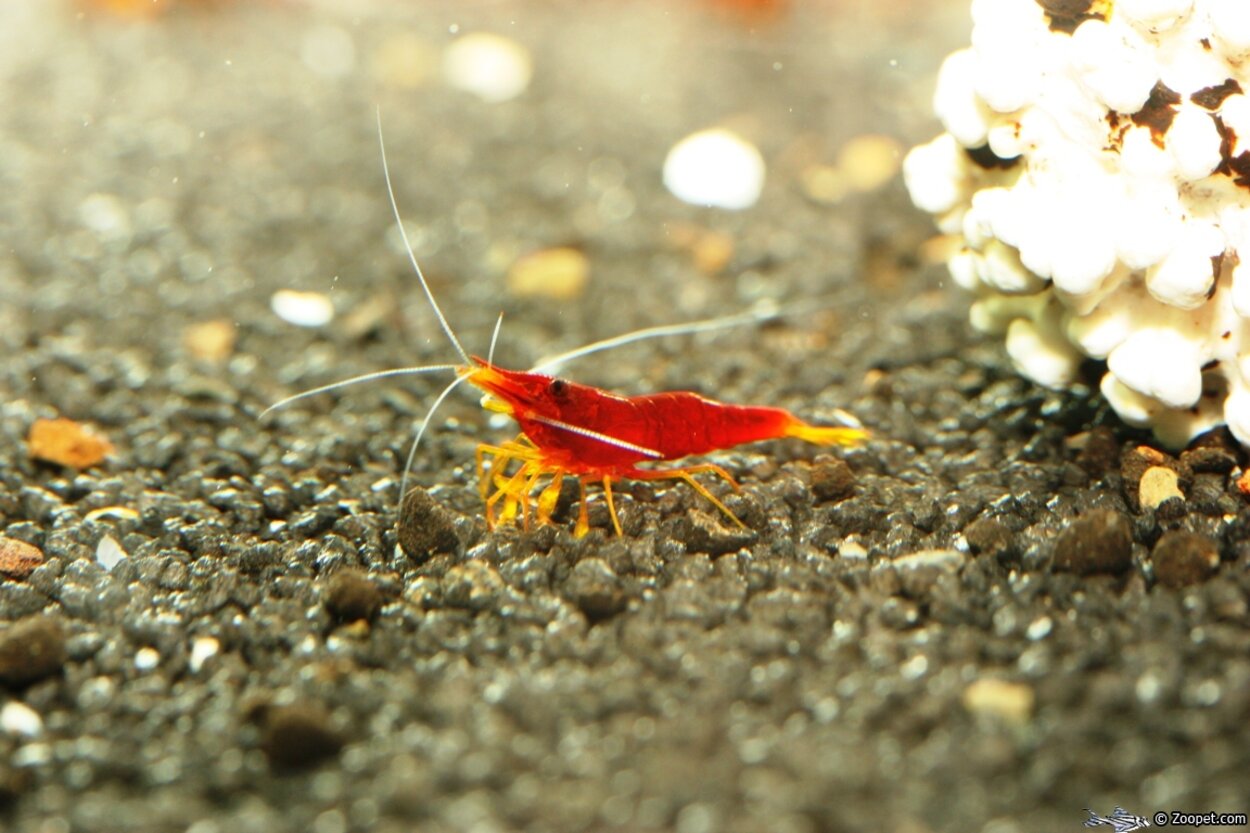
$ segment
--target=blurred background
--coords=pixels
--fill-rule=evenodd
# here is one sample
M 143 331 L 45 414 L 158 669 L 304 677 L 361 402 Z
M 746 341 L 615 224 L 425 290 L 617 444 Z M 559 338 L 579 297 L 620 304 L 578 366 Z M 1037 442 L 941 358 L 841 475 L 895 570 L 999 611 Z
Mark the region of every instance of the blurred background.
M 115 322 L 108 340 L 180 355 L 190 324 L 228 318 L 239 336 L 282 327 L 270 307 L 281 288 L 329 295 L 337 333 L 350 312 L 358 329 L 400 308 L 402 329 L 427 315 L 396 255 L 374 134 L 375 107 L 382 111 L 399 199 L 419 255 L 467 339 L 481 350 L 505 289 L 519 328 L 542 327 L 535 337 L 557 348 L 583 336 L 587 316 L 615 332 L 632 327 L 738 309 L 765 295 L 792 300 L 817 294 L 862 266 L 865 253 L 915 218 L 865 219 L 865 193 L 900 191 L 893 174 L 906 147 L 937 132 L 928 102 L 940 57 L 967 39 L 966 3 L 944 0 L 877 3 L 870 0 L 695 0 L 591 4 L 553 0 L 522 2 L 230 2 L 226 0 L 67 0 L 0 4 L 0 236 L 1 343 L 12 348 L 49 329 L 76 332 L 64 314 Z M 685 204 L 661 187 L 664 158 L 686 135 L 722 127 L 758 151 L 767 170 L 762 195 L 743 211 L 711 211 Z M 555 290 L 507 275 L 524 255 L 570 246 L 591 259 L 587 277 Z M 300 297 L 292 314 L 324 318 L 323 299 Z M 665 297 L 634 297 L 639 280 L 657 280 Z M 768 274 L 777 258 L 798 266 Z

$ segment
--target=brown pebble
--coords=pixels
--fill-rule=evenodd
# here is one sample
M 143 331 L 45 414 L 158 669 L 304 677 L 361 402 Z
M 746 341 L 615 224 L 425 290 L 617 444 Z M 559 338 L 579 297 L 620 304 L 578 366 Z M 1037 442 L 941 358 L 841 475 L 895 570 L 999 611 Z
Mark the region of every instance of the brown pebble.
M 1205 473 L 1228 474 L 1237 466 L 1237 457 L 1233 451 L 1220 447 L 1201 447 L 1184 452 L 1180 456 L 1181 462 L 1187 465 L 1196 473 Z
M 1180 461 L 1195 472 L 1227 474 L 1237 467 L 1242 456 L 1241 446 L 1236 440 L 1227 426 L 1220 426 L 1196 437 L 1192 440 L 1188 449 L 1180 454 Z
M 749 529 L 744 529 L 731 522 L 722 525 L 716 517 L 699 510 L 692 510 L 687 516 L 680 519 L 674 530 L 674 537 L 686 545 L 687 552 L 702 552 L 715 556 L 735 552 L 755 540 L 755 533 Z
M 1115 470 L 1120 454 L 1119 443 L 1113 431 L 1105 426 L 1097 426 L 1089 431 L 1072 438 L 1070 444 L 1078 450 L 1074 461 L 1092 477 L 1100 479 Z
M 404 552 L 413 560 L 423 562 L 435 553 L 455 553 L 460 546 L 452 513 L 436 501 L 423 489 L 414 486 L 405 496 L 401 508 L 398 529 L 399 542 Z
M 384 593 L 360 570 L 349 568 L 336 572 L 329 578 L 324 594 L 324 601 L 327 611 L 339 622 L 371 621 L 376 615 L 384 604 Z
M 104 437 L 81 423 L 65 418 L 48 419 L 42 418 L 34 420 L 27 437 L 28 453 L 32 458 L 78 469 L 85 469 L 97 464 L 114 451 L 112 444 Z
M 1013 546 L 1014 534 L 1007 525 L 994 518 L 981 518 L 968 525 L 963 531 L 964 536 L 972 550 L 976 554 L 984 554 L 992 556 L 998 556 L 1010 552 Z
M 10 806 L 33 787 L 35 781 L 32 767 L 19 767 L 0 761 L 0 811 L 8 810 Z
M 620 579 L 607 562 L 599 558 L 587 558 L 578 562 L 572 571 L 566 585 L 566 590 L 580 610 L 592 621 L 604 620 L 624 610 L 628 600 L 622 589 Z
M 274 706 L 264 710 L 261 747 L 273 765 L 280 768 L 297 769 L 310 767 L 337 754 L 343 745 L 343 741 L 331 726 L 329 713 L 318 704 L 298 703 L 286 706 Z
M 1056 537 L 1054 553 L 1054 565 L 1056 569 L 1085 575 L 1095 573 L 1118 573 L 1130 568 L 1132 557 L 1132 532 L 1129 520 L 1121 514 L 1109 509 L 1095 509 L 1075 520 Z
M 1209 537 L 1185 531 L 1171 531 L 1164 534 L 1155 545 L 1152 555 L 1155 575 L 1159 582 L 1168 587 L 1177 588 L 1203 582 L 1218 569 L 1220 559 L 1217 543 Z
M 0 572 L 13 578 L 24 578 L 45 562 L 45 558 L 41 550 L 33 545 L 23 541 L 0 536 Z
M 832 502 L 844 500 L 852 496 L 855 490 L 855 477 L 849 465 L 841 458 L 824 458 L 816 460 L 811 470 L 811 489 L 818 502 Z
M 0 632 L 0 681 L 12 686 L 23 686 L 51 676 L 59 672 L 66 662 L 66 635 L 59 620 L 45 616 L 37 616 L 24 619 L 10 625 Z

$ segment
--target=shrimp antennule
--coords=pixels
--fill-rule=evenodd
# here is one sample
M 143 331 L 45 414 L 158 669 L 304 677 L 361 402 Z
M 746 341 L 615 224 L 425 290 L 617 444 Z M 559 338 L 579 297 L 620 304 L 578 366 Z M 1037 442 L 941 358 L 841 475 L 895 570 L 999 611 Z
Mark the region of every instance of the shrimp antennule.
M 293 402 L 319 394 L 329 392 L 347 386 L 403 375 L 414 375 L 437 372 L 456 371 L 460 368 L 456 365 L 444 364 L 396 368 L 368 373 L 309 389 L 277 401 L 269 406 L 259 414 L 258 418 L 262 419 L 270 413 Z

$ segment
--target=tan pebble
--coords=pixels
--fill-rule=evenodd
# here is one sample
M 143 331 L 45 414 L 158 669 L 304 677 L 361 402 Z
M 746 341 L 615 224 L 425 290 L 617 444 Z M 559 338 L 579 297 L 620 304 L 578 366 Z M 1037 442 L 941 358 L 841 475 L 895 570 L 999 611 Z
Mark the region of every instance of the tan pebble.
M 45 562 L 45 558 L 41 550 L 33 545 L 23 541 L 0 536 L 0 573 L 16 578 L 24 578 Z
M 734 243 L 732 238 L 727 234 L 709 231 L 699 237 L 693 247 L 692 252 L 695 264 L 699 271 L 705 274 L 712 275 L 719 273 L 730 263 L 734 253 Z
M 726 267 L 732 259 L 735 249 L 734 240 L 729 234 L 704 228 L 697 225 L 686 223 L 675 223 L 665 229 L 670 242 L 677 248 L 690 253 L 696 267 L 702 272 L 710 275 L 718 273 Z
M 1139 500 L 1143 509 L 1154 509 L 1168 499 L 1177 498 L 1184 500 L 1184 496 L 1179 486 L 1177 473 L 1172 469 L 1162 466 L 1153 466 L 1144 472 L 1139 483 Z
M 834 204 L 844 199 L 850 190 L 850 186 L 842 171 L 832 165 L 817 165 L 807 166 L 800 174 L 800 184 L 806 196 L 816 202 L 827 204 Z
M 1010 723 L 1025 724 L 1031 716 L 1035 703 L 1035 695 L 1033 689 L 1026 684 L 990 678 L 973 681 L 964 691 L 962 701 L 965 708 L 972 714 L 993 716 Z
M 542 297 L 558 300 L 571 300 L 580 297 L 584 291 L 589 279 L 589 261 L 583 253 L 571 247 L 557 247 L 532 253 L 517 260 L 507 274 L 507 287 L 511 294 L 522 297 Z
M 47 419 L 36 419 L 32 425 L 27 438 L 29 456 L 35 459 L 79 469 L 84 469 L 97 464 L 114 451 L 112 444 L 105 438 L 86 426 L 67 418 Z
M 236 330 L 234 324 L 227 319 L 214 319 L 189 326 L 184 333 L 183 343 L 188 352 L 195 358 L 210 362 L 219 363 L 230 357 L 233 352 L 236 338 Z
M 84 517 L 84 521 L 92 522 L 104 520 L 138 520 L 141 514 L 136 510 L 130 507 L 117 505 L 102 507 L 89 511 Z
M 851 139 L 838 151 L 837 166 L 847 184 L 852 190 L 863 192 L 876 190 L 891 180 L 898 172 L 903 154 L 901 143 L 891 137 L 877 134 L 866 134 Z

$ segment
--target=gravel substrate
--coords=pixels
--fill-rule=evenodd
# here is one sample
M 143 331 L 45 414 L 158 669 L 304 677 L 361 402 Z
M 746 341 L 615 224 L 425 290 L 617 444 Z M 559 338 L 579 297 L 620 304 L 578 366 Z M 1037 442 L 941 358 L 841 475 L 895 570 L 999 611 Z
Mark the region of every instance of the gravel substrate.
M 1178 453 L 1122 426 L 1089 389 L 1051 394 L 1016 377 L 999 347 L 968 332 L 966 306 L 924 247 L 933 231 L 895 183 L 833 202 L 814 197 L 804 178 L 853 136 L 880 132 L 910 143 L 934 132 L 927 101 L 940 56 L 967 38 L 962 4 L 794 4 L 774 21 L 720 16 L 713 4 L 499 3 L 352 4 L 350 13 L 301 4 L 202 3 L 150 20 L 111 16 L 87 2 L 0 5 L 0 827 L 24 833 L 350 831 L 990 831 L 1075 830 L 1092 810 L 1246 812 L 1250 766 L 1250 512 L 1245 453 L 1219 432 Z M 846 408 L 874 432 L 868 445 L 833 453 L 791 440 L 715 455 L 743 484 L 739 494 L 708 484 L 750 528 L 741 531 L 682 485 L 634 483 L 616 493 L 624 536 L 614 537 L 600 492 L 592 492 L 589 537 L 573 538 L 577 490 L 566 491 L 550 527 L 486 529 L 473 466 L 475 445 L 510 438 L 507 421 L 454 394 L 436 418 L 413 467 L 417 490 L 399 513 L 399 477 L 412 435 L 443 381 L 401 379 L 309 399 L 258 420 L 266 405 L 297 391 L 382 367 L 455 360 L 406 265 L 385 197 L 374 129 L 380 106 L 398 198 L 435 291 L 470 351 L 484 353 L 501 309 L 500 362 L 512 366 L 631 329 L 738 312 L 763 299 L 810 309 L 759 327 L 648 342 L 571 364 L 576 379 L 631 394 L 685 387 L 729 401 L 782 405 L 817 423 Z M 761 203 L 746 212 L 715 212 L 678 203 L 659 180 L 666 151 L 690 131 L 725 123 L 758 145 L 770 167 Z M 489 104 L 439 79 L 439 52 L 460 34 L 485 28 L 529 49 L 535 78 L 519 99 Z M 581 250 L 591 267 L 587 289 L 571 301 L 509 294 L 504 274 L 518 256 L 559 245 Z M 94 427 L 113 453 L 81 471 L 31 457 L 27 437 L 36 419 L 62 417 Z M 320 293 L 336 315 L 321 328 L 288 324 L 270 306 L 278 290 Z M 723 270 L 691 253 L 691 231 L 732 243 Z

